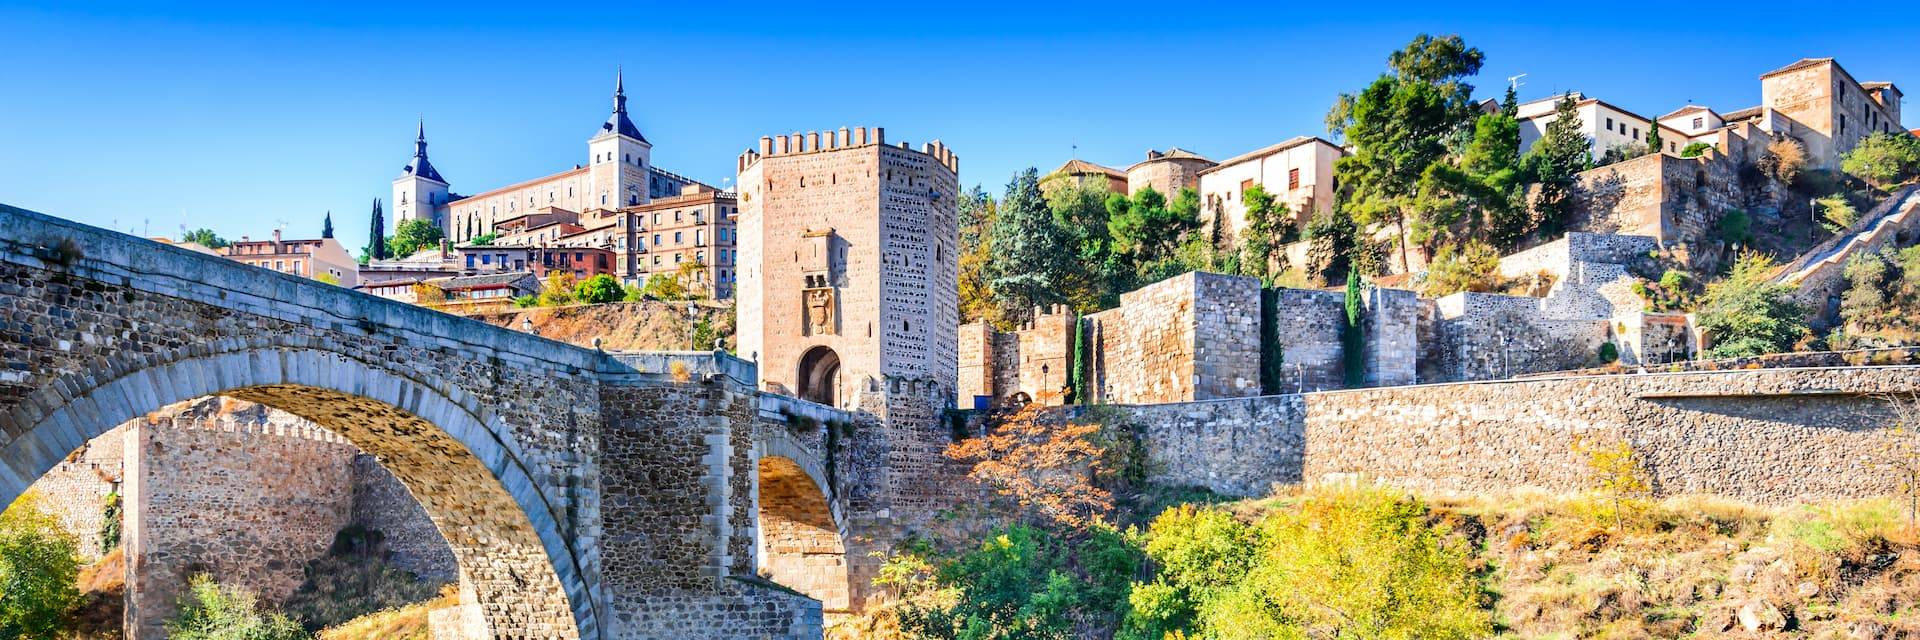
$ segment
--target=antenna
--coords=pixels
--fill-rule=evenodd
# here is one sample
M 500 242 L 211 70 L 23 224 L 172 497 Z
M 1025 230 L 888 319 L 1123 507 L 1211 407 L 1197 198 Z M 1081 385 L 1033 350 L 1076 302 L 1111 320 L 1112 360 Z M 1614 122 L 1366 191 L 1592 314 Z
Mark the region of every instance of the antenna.
M 1508 78 L 1511 88 L 1517 93 L 1518 88 L 1524 84 L 1520 80 L 1528 75 L 1527 73 L 1521 73 Z

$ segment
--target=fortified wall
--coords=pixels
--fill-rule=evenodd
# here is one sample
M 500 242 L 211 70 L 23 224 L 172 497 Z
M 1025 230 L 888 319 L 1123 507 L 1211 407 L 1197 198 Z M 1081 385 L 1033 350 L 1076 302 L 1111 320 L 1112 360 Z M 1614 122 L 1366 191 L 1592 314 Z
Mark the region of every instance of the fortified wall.
M 1034 318 L 1019 330 L 999 333 L 981 322 L 960 327 L 961 403 L 979 408 L 1003 399 L 1061 404 L 1075 366 L 1083 366 L 1092 403 L 1150 404 L 1369 387 L 1492 379 L 1599 365 L 1603 344 L 1612 343 L 1623 365 L 1657 364 L 1683 359 L 1697 350 L 1690 319 L 1682 314 L 1649 313 L 1633 287 L 1636 268 L 1658 244 L 1654 237 L 1572 232 L 1562 239 L 1501 259 L 1499 273 L 1509 279 L 1535 279 L 1542 296 L 1462 292 L 1431 300 L 1404 290 L 1371 286 L 1362 293 L 1361 355 L 1349 361 L 1341 338 L 1347 324 L 1345 291 L 1280 288 L 1262 290 L 1257 279 L 1199 272 L 1180 275 L 1122 295 L 1120 307 L 1080 317 L 1060 307 L 1036 309 Z M 1357 385 L 1349 384 L 1350 361 L 1362 363 Z M 1076 330 L 1087 348 L 1075 355 Z
M 1313 482 L 1358 476 L 1424 492 L 1500 492 L 1528 486 L 1564 493 L 1592 486 L 1588 462 L 1571 445 L 1583 441 L 1603 446 L 1625 441 L 1641 458 L 1657 495 L 1707 493 L 1763 503 L 1862 498 L 1898 493 L 1898 482 L 1870 452 L 1886 451 L 1888 408 L 1874 393 L 1920 390 L 1920 367 L 1771 369 L 1662 374 L 1592 376 L 1417 386 L 1124 407 L 1149 456 L 1150 481 L 1173 486 L 1196 486 L 1233 496 L 1264 496 L 1275 483 Z

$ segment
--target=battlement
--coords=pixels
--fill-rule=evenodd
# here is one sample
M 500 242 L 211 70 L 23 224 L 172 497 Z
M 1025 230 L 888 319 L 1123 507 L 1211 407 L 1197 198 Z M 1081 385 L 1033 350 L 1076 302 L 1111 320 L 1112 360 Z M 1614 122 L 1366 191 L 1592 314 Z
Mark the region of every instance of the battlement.
M 842 127 L 837 130 L 798 132 L 782 135 L 760 137 L 757 149 L 744 150 L 737 158 L 737 171 L 744 171 L 764 157 L 797 155 L 862 147 L 887 145 L 884 127 Z M 906 141 L 898 142 L 897 148 L 924 154 L 957 174 L 958 170 L 958 156 L 938 139 L 924 144 L 917 151 Z

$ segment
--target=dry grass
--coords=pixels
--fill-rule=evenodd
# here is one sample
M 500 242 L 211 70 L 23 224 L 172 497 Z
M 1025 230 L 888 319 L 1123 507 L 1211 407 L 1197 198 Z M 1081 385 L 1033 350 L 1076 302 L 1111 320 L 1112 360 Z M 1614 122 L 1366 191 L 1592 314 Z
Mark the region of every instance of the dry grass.
M 93 564 L 82 567 L 78 576 L 77 587 L 84 599 L 74 615 L 73 639 L 78 640 L 119 640 L 122 636 L 126 566 L 123 548 L 116 548 Z
M 440 596 L 432 600 L 369 614 L 321 631 L 318 635 L 319 640 L 426 640 L 430 637 L 429 614 L 436 610 L 457 606 L 458 602 L 456 587 L 449 585 L 442 588 Z

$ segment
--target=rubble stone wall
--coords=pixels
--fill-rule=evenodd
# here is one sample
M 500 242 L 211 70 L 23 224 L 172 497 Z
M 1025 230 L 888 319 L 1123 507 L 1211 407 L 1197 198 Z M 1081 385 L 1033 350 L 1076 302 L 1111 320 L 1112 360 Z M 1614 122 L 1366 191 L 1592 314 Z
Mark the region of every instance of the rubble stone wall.
M 1155 483 L 1203 487 L 1234 496 L 1265 496 L 1274 485 L 1355 474 L 1400 487 L 1431 492 L 1500 492 L 1522 487 L 1574 492 L 1590 485 L 1587 461 L 1570 446 L 1578 439 L 1603 444 L 1625 441 L 1637 451 L 1658 495 L 1705 493 L 1770 504 L 1890 495 L 1898 483 L 1860 452 L 1880 450 L 1890 436 L 1879 429 L 1890 415 L 1875 393 L 1920 390 L 1920 366 L 1816 369 L 1775 369 L 1663 374 L 1592 376 L 1416 386 L 1127 407 L 1132 422 L 1141 427 Z

